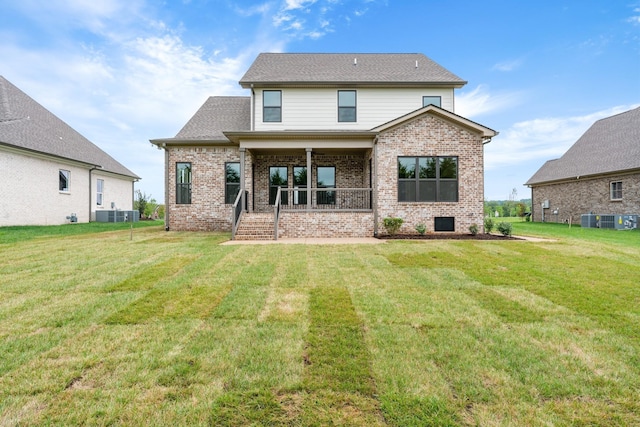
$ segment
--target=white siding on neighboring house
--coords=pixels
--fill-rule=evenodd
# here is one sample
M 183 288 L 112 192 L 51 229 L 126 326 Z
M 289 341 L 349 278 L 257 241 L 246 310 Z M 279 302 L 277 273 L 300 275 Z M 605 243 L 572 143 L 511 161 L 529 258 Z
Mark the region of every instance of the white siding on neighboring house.
M 81 163 L 59 159 L 44 155 L 28 154 L 12 148 L 0 147 L 0 170 L 6 171 L 5 182 L 0 188 L 0 226 L 27 225 L 58 225 L 68 223 L 67 215 L 76 214 L 78 223 L 85 223 L 95 219 L 97 184 L 97 178 L 104 181 L 103 195 L 104 201 L 102 209 L 110 209 L 111 201 L 115 202 L 118 209 L 125 210 L 133 210 L 133 185 L 132 178 L 97 170 L 91 171 L 91 184 L 89 180 L 89 166 Z M 69 171 L 69 191 L 59 191 L 59 170 Z
M 300 88 L 264 89 L 266 90 L 282 90 L 282 122 L 263 123 L 262 90 L 256 90 L 254 98 L 255 106 L 255 131 L 278 130 L 368 130 L 404 115 L 422 107 L 423 96 L 441 96 L 441 108 L 454 112 L 454 92 L 453 88 L 431 89 L 407 88 L 346 88 Z M 338 90 L 355 90 L 357 94 L 357 122 L 338 122 Z
M 73 213 L 77 214 L 78 222 L 87 222 L 89 218 L 89 210 L 87 205 L 89 197 L 88 169 L 73 163 L 23 155 L 16 152 L 0 150 L 0 170 L 7 171 L 6 180 L 0 188 L 0 226 L 21 225 L 57 225 L 67 223 L 66 217 Z M 60 169 L 69 171 L 69 191 L 63 192 L 59 190 L 59 173 Z
M 91 221 L 95 221 L 95 212 L 98 210 L 112 210 L 112 202 L 117 210 L 133 210 L 133 181 L 129 178 L 125 178 L 112 174 L 97 170 L 93 170 L 91 174 L 92 187 L 91 194 Z M 101 206 L 97 205 L 97 179 L 103 180 L 103 203 Z

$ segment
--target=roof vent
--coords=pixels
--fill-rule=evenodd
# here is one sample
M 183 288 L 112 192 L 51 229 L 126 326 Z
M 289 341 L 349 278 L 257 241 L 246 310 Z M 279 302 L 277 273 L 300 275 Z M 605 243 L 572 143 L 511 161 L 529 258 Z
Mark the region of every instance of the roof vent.
M 418 60 L 416 60 L 415 63 L 415 67 L 417 70 L 418 66 Z
M 354 62 L 353 65 L 356 66 L 357 66 L 357 58 L 354 58 Z

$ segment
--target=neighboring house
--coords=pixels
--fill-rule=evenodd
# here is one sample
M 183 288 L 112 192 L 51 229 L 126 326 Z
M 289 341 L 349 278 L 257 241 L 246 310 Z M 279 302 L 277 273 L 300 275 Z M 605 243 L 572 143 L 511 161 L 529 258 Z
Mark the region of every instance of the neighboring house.
M 0 75 L 0 167 L 8 181 L 0 189 L 0 226 L 19 225 L 56 225 L 73 221 L 88 222 L 95 219 L 95 211 L 112 209 L 112 204 L 118 209 L 129 210 L 133 208 L 133 183 L 140 178 L 123 166 Z
M 640 107 L 620 114 L 597 121 L 587 130 L 561 158 L 547 161 L 526 183 L 532 190 L 533 221 L 564 222 L 580 223 L 581 215 L 592 213 L 598 215 L 640 215 Z
M 297 54 L 263 53 L 258 56 L 239 83 L 250 93 L 245 97 L 210 97 L 174 138 L 150 140 L 153 144 L 165 149 L 166 169 L 166 227 L 172 230 L 232 230 L 236 238 L 259 238 L 261 228 L 265 237 L 371 236 L 384 232 L 380 225 L 386 216 L 399 217 L 405 221 L 401 231 L 412 232 L 417 224 L 425 224 L 429 232 L 467 232 L 470 224 L 483 224 L 483 147 L 497 132 L 454 113 L 454 91 L 467 83 L 422 54 Z M 240 217 L 236 235 L 236 223 L 243 205 L 248 213 Z

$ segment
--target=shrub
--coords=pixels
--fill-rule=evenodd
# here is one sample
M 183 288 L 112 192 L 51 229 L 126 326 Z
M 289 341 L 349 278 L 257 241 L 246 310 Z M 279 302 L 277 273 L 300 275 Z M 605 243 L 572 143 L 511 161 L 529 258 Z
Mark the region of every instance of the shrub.
M 396 234 L 398 230 L 399 230 L 403 223 L 403 219 L 401 218 L 387 217 L 388 218 L 384 218 L 383 223 L 384 227 L 389 235 L 392 235 Z
M 421 235 L 424 235 L 426 231 L 426 227 L 425 224 L 420 223 L 415 226 L 415 230 Z
M 492 218 L 488 217 L 486 217 L 484 221 L 485 233 L 488 234 L 492 232 L 494 225 Z
M 478 234 L 479 228 L 477 224 L 474 223 L 469 226 L 469 232 L 474 236 Z
M 511 236 L 512 230 L 512 224 L 507 222 L 500 222 L 497 227 L 498 231 L 504 235 L 505 236 Z

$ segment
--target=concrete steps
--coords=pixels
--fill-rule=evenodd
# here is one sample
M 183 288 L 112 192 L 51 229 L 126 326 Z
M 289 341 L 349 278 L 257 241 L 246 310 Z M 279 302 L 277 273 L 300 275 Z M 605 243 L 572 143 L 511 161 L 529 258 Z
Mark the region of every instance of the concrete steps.
M 244 213 L 242 217 L 235 236 L 235 240 L 274 240 L 274 217 L 273 213 L 253 213 Z

